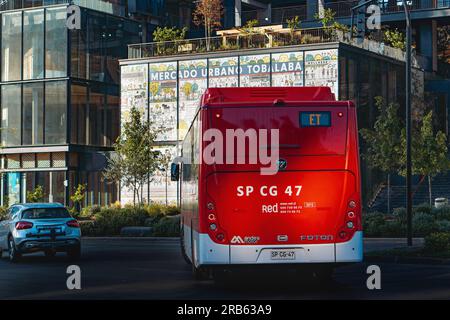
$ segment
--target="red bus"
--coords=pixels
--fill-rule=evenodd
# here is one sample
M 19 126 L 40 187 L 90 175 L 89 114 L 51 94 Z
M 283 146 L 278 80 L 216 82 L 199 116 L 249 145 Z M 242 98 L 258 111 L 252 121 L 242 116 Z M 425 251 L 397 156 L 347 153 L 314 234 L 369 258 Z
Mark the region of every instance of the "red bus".
M 338 264 L 360 262 L 363 255 L 359 153 L 356 109 L 352 101 L 336 101 L 334 94 L 326 87 L 275 88 L 215 88 L 207 90 L 182 146 L 182 158 L 172 165 L 172 180 L 180 181 L 181 221 L 181 244 L 184 257 L 193 267 L 194 274 L 199 277 L 211 270 L 221 270 L 244 265 L 275 265 L 288 264 L 292 266 L 307 265 L 313 268 L 330 271 Z M 275 172 L 264 174 L 262 169 L 270 165 L 249 158 L 255 153 L 255 143 L 259 150 L 277 155 Z M 245 149 L 239 149 L 237 142 L 239 135 L 229 135 L 231 131 L 244 133 Z M 204 160 L 206 150 L 210 153 L 216 161 Z M 264 140 L 273 129 L 279 133 Z M 251 138 L 258 138 L 258 131 L 263 132 L 256 144 Z M 223 155 L 217 146 L 231 144 L 224 148 Z M 277 143 L 278 153 L 270 148 Z M 235 138 L 234 144 L 228 140 L 229 136 Z M 221 142 L 212 149 L 212 142 Z M 242 156 L 242 151 L 248 151 Z

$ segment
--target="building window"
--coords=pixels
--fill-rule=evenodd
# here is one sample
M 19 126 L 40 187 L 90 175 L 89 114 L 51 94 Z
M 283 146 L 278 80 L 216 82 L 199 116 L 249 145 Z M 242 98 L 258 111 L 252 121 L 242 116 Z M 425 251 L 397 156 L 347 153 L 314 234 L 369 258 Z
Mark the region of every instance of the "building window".
M 16 12 L 12 13 L 6 13 L 2 15 L 2 52 L 1 56 L 2 74 L 2 81 L 12 81 L 21 79 L 22 55 L 22 41 L 20 41 L 22 34 L 22 12 Z
M 50 8 L 46 10 L 46 53 L 45 58 L 46 74 L 46 78 L 63 77 L 67 76 L 67 29 L 66 24 L 67 16 L 67 12 L 65 7 L 61 8 Z
M 23 21 L 23 55 L 23 76 L 25 80 L 43 78 L 44 69 L 43 65 L 44 59 L 44 10 L 33 10 L 31 11 L 25 11 Z
M 67 112 L 67 85 L 65 81 L 59 81 L 55 82 L 46 83 L 45 90 L 46 101 L 45 110 L 45 144 L 66 144 L 67 140 L 66 126 Z
M 81 24 L 82 26 L 80 30 L 71 30 L 70 34 L 71 54 L 71 76 L 78 78 L 85 79 L 87 78 L 87 37 L 86 16 L 83 11 L 81 18 Z
M 89 128 L 90 138 L 89 144 L 97 146 L 104 146 L 104 115 L 105 101 L 105 97 L 100 87 L 92 87 L 90 93 L 89 116 Z
M 2 86 L 1 93 L 1 123 L 2 131 L 1 129 L 2 145 L 5 146 L 17 146 L 21 145 L 21 85 L 8 85 L 6 86 Z
M 8 155 L 7 158 L 7 169 L 20 169 L 21 167 L 20 155 Z
M 50 154 L 48 153 L 38 153 L 37 155 L 36 153 L 37 161 L 37 167 L 40 168 L 49 168 L 51 167 Z
M 106 35 L 106 20 L 105 15 L 101 14 L 93 13 L 88 16 L 89 33 L 88 37 L 89 41 L 89 76 L 90 80 L 105 81 L 105 61 L 104 42 Z
M 66 158 L 65 160 L 66 154 L 64 153 L 53 153 L 52 156 L 52 168 L 62 168 L 66 167 Z
M 43 134 L 44 128 L 43 124 L 44 118 L 43 95 L 44 91 L 42 83 L 34 83 L 30 84 L 24 84 L 23 89 L 23 116 L 22 121 L 23 125 L 23 145 L 41 145 L 44 143 Z
M 107 95 L 107 101 L 106 124 L 106 146 L 112 146 L 117 140 L 119 136 L 120 120 L 120 97 L 112 95 Z
M 85 145 L 87 144 L 86 137 L 86 123 L 87 93 L 87 87 L 79 85 L 72 85 L 71 88 L 71 143 Z

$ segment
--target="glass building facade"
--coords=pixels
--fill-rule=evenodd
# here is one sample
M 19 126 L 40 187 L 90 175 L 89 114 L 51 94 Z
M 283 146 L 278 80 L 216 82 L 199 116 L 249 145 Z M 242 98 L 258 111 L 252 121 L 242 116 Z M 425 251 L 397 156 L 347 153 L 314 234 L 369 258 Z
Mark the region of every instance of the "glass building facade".
M 1 26 L 0 114 L 1 130 L 0 135 L 1 147 L 1 201 L 3 205 L 26 201 L 26 194 L 39 185 L 44 187 L 45 201 L 54 201 L 69 204 L 69 198 L 79 183 L 87 185 L 86 205 L 93 204 L 105 205 L 117 200 L 116 186 L 103 181 L 101 173 L 112 146 L 119 134 L 120 120 L 119 60 L 127 56 L 127 44 L 141 41 L 142 34 L 140 23 L 125 18 L 81 7 L 81 30 L 69 30 L 66 25 L 68 15 L 66 5 L 39 7 L 33 5 L 53 4 L 46 1 L 17 1 L 17 7 L 31 7 L 27 9 L 0 12 Z
M 177 153 L 179 142 L 183 140 L 197 109 L 200 96 L 207 87 L 318 86 L 329 86 L 339 100 L 354 100 L 357 106 L 360 128 L 372 127 L 376 117 L 375 96 L 383 96 L 387 102 L 404 102 L 404 63 L 386 56 L 344 44 L 331 43 L 327 44 L 264 49 L 242 52 L 238 51 L 221 53 L 202 54 L 201 58 L 187 55 L 162 58 L 154 58 L 122 61 L 121 69 L 122 121 L 126 121 L 130 108 L 134 106 L 144 112 L 148 118 L 165 129 L 163 134 L 157 139 L 162 149 L 167 150 L 175 157 Z M 169 202 L 177 202 L 177 184 L 167 181 L 163 171 L 160 177 L 156 176 L 148 187 L 147 196 L 153 201 L 165 201 L 167 184 Z M 372 190 L 382 177 L 363 163 L 363 185 L 365 199 L 370 198 Z M 132 201 L 131 195 L 127 190 L 121 189 L 121 202 Z

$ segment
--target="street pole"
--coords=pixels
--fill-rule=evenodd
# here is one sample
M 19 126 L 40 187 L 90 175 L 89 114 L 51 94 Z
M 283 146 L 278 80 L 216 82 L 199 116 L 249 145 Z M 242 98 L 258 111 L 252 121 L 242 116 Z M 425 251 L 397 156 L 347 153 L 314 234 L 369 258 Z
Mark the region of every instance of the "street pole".
M 412 217 L 412 179 L 411 134 L 411 128 L 412 124 L 411 117 L 411 59 L 412 31 L 410 13 L 407 7 L 407 1 L 403 1 L 403 5 L 405 13 L 406 23 L 406 72 L 406 88 L 405 92 L 406 96 L 406 183 L 407 193 L 406 198 L 407 206 L 407 246 L 413 246 Z

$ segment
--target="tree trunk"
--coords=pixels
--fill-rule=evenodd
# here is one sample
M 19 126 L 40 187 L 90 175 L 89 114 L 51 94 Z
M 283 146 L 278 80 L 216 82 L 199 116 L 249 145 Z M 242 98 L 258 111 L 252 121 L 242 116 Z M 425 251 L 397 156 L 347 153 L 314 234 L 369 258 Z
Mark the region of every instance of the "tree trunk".
M 167 175 L 168 170 L 166 170 L 166 177 L 165 181 L 166 179 L 165 188 L 166 204 L 167 207 L 168 205 L 168 173 Z
M 390 199 L 391 201 L 390 196 L 391 196 L 390 191 L 390 173 L 388 173 L 387 176 L 387 213 L 390 214 L 391 212 L 391 204 Z
M 428 180 L 429 192 L 429 202 L 431 208 L 432 205 L 432 191 L 431 176 L 428 176 Z

